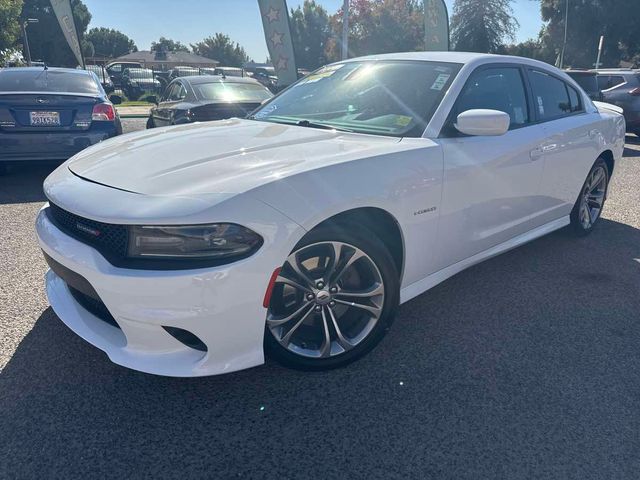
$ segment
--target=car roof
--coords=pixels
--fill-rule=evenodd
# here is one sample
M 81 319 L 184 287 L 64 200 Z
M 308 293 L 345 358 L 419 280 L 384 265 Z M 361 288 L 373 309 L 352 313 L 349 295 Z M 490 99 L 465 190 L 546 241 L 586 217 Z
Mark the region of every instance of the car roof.
M 1 68 L 0 72 L 7 71 L 19 71 L 27 73 L 29 72 L 35 74 L 44 72 L 46 68 L 39 66 L 36 67 L 13 67 Z M 46 71 L 51 72 L 64 72 L 72 74 L 86 75 L 90 75 L 90 73 L 83 69 L 70 68 L 54 67 L 47 67 Z
M 193 84 L 211 83 L 215 82 L 224 83 L 244 83 L 261 85 L 259 82 L 251 78 L 245 77 L 240 77 L 228 76 L 224 77 L 221 75 L 199 75 L 195 76 L 188 76 L 180 77 L 180 80 L 185 80 Z

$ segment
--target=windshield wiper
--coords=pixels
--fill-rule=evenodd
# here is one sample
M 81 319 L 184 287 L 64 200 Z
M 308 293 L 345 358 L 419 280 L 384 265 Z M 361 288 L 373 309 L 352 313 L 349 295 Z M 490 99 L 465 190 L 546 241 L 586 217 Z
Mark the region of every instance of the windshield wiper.
M 297 121 L 296 125 L 304 127 L 332 130 L 347 132 L 353 132 L 353 130 L 345 128 L 337 127 L 327 124 L 312 122 L 308 120 L 305 119 Z

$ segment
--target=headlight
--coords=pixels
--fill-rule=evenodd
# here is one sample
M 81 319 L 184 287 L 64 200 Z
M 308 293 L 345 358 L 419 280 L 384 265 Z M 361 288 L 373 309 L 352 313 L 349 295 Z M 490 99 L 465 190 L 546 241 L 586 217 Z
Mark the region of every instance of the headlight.
M 216 224 L 185 226 L 134 226 L 130 228 L 128 254 L 130 258 L 180 259 L 189 260 L 201 259 L 206 260 L 221 260 L 233 258 L 243 258 L 250 255 L 259 249 L 263 242 L 263 238 L 251 230 L 236 224 L 222 223 Z

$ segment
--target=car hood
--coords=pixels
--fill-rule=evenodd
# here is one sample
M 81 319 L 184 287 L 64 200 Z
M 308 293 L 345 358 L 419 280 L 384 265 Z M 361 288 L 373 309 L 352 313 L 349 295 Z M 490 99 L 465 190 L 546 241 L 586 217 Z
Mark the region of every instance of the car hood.
M 189 195 L 205 193 L 241 193 L 267 183 L 306 171 L 336 163 L 393 151 L 400 138 L 355 134 L 239 119 L 200 123 L 153 129 L 114 138 L 80 152 L 66 164 L 76 176 L 104 185 L 132 192 L 153 195 Z

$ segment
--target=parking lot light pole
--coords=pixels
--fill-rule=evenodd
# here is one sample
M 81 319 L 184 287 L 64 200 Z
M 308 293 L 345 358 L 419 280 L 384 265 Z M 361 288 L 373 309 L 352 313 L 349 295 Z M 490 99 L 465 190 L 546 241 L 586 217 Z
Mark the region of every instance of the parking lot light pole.
M 343 19 L 342 42 L 342 49 L 341 54 L 342 60 L 348 59 L 348 32 L 349 24 L 348 26 L 349 8 L 349 0 L 344 0 L 343 5 Z
M 30 50 L 28 40 L 27 32 L 27 28 L 28 24 L 33 23 L 37 23 L 40 21 L 35 18 L 28 18 L 26 21 L 21 23 L 22 37 L 23 35 L 25 53 L 28 66 L 32 65 Z
M 564 35 L 564 39 L 561 53 L 560 58 L 560 68 L 562 69 L 564 66 L 564 59 L 567 41 L 568 29 L 568 22 L 569 4 L 569 0 L 566 0 L 565 7 L 565 16 Z

